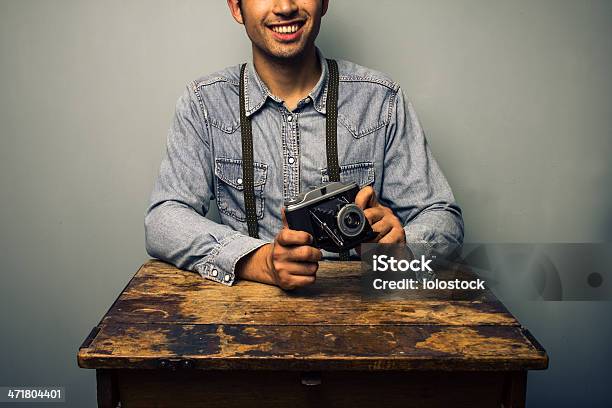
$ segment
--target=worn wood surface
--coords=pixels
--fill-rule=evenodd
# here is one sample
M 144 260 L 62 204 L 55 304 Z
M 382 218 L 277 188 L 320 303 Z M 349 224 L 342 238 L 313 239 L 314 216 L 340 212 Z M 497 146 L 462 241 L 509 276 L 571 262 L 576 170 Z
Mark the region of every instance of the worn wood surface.
M 94 337 L 83 345 L 78 354 L 79 366 L 87 368 L 170 368 L 292 370 L 464 370 L 515 371 L 546 368 L 548 360 L 545 352 L 506 309 L 490 292 L 475 296 L 473 292 L 438 293 L 448 300 L 435 299 L 436 293 L 404 300 L 371 300 L 363 297 L 359 281 L 360 265 L 356 262 L 322 262 L 315 285 L 288 293 L 276 287 L 243 281 L 229 287 L 205 280 L 195 273 L 180 270 L 159 261 L 148 261 L 137 273 L 102 320 Z

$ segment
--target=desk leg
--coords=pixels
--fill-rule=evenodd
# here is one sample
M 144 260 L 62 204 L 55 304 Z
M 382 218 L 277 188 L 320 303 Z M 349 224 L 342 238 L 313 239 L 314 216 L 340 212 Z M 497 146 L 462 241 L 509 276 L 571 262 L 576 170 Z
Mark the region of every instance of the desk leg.
M 97 402 L 99 408 L 117 408 L 119 401 L 119 396 L 116 373 L 112 370 L 104 369 L 96 369 L 97 393 Z
M 504 389 L 503 404 L 503 408 L 524 408 L 526 403 L 526 390 L 527 374 L 526 370 L 521 372 L 512 372 L 507 374 Z

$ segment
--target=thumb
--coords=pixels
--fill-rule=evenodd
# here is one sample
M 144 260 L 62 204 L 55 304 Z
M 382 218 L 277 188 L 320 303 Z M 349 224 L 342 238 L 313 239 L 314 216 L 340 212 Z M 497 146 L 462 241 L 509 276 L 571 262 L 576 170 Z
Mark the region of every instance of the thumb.
M 285 213 L 285 208 L 283 207 L 281 207 L 281 215 L 283 226 L 283 227 L 288 228 L 288 225 Z
M 370 186 L 366 186 L 359 191 L 356 196 L 355 200 L 355 204 L 363 210 L 371 207 L 375 206 L 377 202 L 376 195 L 374 189 Z

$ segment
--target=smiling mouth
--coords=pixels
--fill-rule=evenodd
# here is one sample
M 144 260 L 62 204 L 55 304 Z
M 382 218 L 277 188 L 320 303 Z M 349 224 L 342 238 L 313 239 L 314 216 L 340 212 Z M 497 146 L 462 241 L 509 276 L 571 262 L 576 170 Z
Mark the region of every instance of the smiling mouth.
M 304 22 L 299 21 L 301 22 L 297 22 L 280 25 L 274 25 L 268 27 L 273 31 L 273 32 L 281 34 L 292 34 L 297 32 L 304 24 Z

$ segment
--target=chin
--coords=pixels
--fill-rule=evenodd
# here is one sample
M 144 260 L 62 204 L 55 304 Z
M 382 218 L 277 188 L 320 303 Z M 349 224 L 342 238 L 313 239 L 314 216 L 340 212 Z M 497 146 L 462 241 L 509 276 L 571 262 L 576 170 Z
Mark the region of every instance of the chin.
M 272 54 L 275 57 L 279 59 L 286 59 L 288 60 L 293 59 L 299 56 L 303 53 L 303 48 L 302 50 L 289 52 L 276 52 Z
M 305 47 L 303 46 L 298 46 L 294 47 L 286 47 L 288 48 L 280 47 L 275 47 L 268 50 L 268 54 L 276 58 L 283 59 L 292 59 L 298 57 L 304 53 Z

